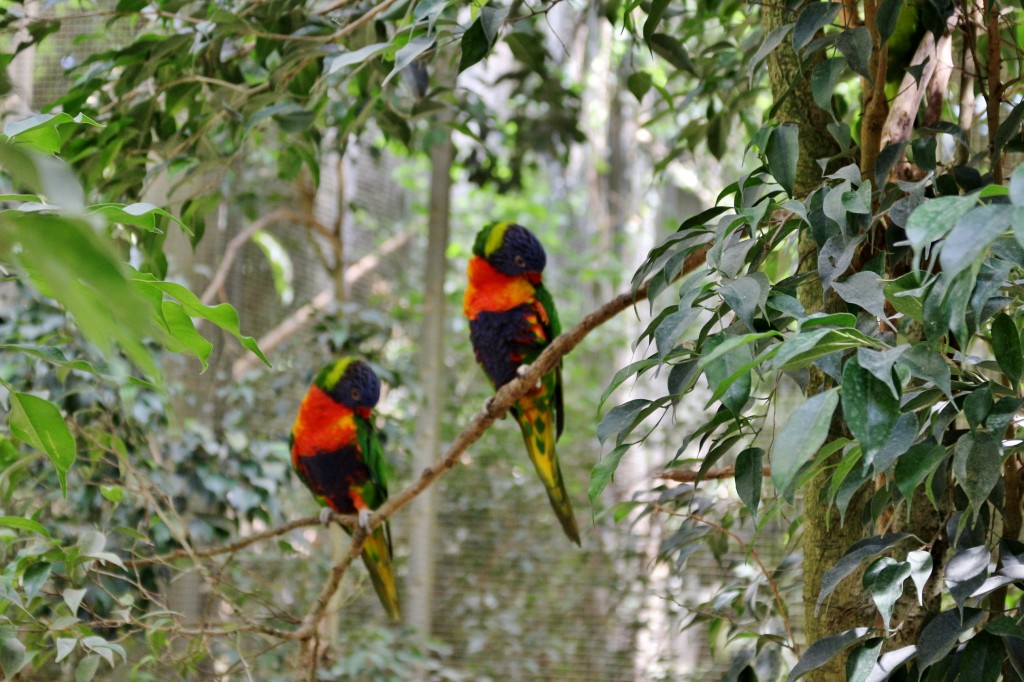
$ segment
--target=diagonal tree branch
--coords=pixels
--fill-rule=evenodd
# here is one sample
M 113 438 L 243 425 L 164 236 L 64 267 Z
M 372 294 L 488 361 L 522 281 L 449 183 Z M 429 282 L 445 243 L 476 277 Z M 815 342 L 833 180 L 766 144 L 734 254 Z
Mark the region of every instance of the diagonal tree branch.
M 306 641 L 316 636 L 318 626 L 325 615 L 331 598 L 336 592 L 347 569 L 360 554 L 368 533 L 381 525 L 457 464 L 465 452 L 500 418 L 548 372 L 555 368 L 563 357 L 575 349 L 589 333 L 625 310 L 647 299 L 649 280 L 635 290 L 621 294 L 584 317 L 577 325 L 557 337 L 520 376 L 501 387 L 455 439 L 437 462 L 423 470 L 419 477 L 380 506 L 370 518 L 367 530 L 352 522 L 353 517 L 337 515 L 333 519 L 352 528 L 352 537 L 348 548 L 339 562 L 333 566 L 324 585 L 297 629 L 291 631 L 268 628 L 244 628 L 284 639 Z M 196 550 L 188 554 L 177 552 L 159 557 L 138 559 L 131 563 L 137 564 L 188 557 L 208 557 L 235 551 L 257 542 L 281 535 L 297 528 L 316 525 L 319 517 L 306 517 L 220 547 Z M 686 259 L 679 278 L 691 272 L 704 262 L 711 243 L 696 248 Z

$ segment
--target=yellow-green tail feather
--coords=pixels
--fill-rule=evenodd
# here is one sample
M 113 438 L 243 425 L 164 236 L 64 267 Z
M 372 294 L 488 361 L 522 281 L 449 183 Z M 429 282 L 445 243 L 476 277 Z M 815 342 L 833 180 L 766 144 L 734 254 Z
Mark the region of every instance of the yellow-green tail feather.
M 556 432 L 552 412 L 548 410 L 542 410 L 528 398 L 520 401 L 515 411 L 530 458 L 545 487 L 552 507 L 566 535 L 577 545 L 581 545 L 580 535 L 570 500 L 566 490 L 555 451 Z
M 386 526 L 380 526 L 365 541 L 362 552 L 362 557 L 365 565 L 368 570 L 372 583 L 382 605 L 393 620 L 400 620 L 400 614 L 397 590 L 394 575 L 390 542 Z

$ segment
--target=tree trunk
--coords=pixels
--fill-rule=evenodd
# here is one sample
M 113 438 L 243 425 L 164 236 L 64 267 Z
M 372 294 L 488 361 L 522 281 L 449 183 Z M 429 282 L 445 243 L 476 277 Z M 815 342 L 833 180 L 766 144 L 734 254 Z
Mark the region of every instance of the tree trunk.
M 856 575 L 843 581 L 820 611 L 815 610 L 824 572 L 835 564 L 853 542 L 864 536 L 862 513 L 871 496 L 870 486 L 866 486 L 849 504 L 844 524 L 840 524 L 838 510 L 819 503 L 829 481 L 828 474 L 819 474 L 802 489 L 805 518 L 803 534 L 805 639 L 808 643 L 853 627 L 874 625 L 874 616 L 870 603 L 863 594 Z M 840 150 L 827 132 L 828 115 L 814 103 L 809 82 L 800 69 L 800 61 L 790 42 L 784 41 L 768 58 L 768 69 L 774 100 L 779 103 L 776 115 L 779 123 L 793 122 L 799 128 L 799 153 L 795 191 L 796 196 L 803 196 L 821 184 L 822 172 L 817 160 L 833 156 Z M 825 310 L 826 304 L 820 282 L 813 280 L 800 289 L 800 299 L 808 313 Z M 844 657 L 836 657 L 829 664 L 811 672 L 805 679 L 824 682 L 845 679 Z M 762 5 L 762 21 L 765 34 L 791 20 L 785 5 Z M 799 245 L 799 272 L 816 269 L 817 244 L 805 233 Z M 828 377 L 812 367 L 808 393 L 812 394 L 828 388 Z M 830 440 L 842 434 L 834 421 Z
M 444 136 L 430 148 L 431 170 L 427 256 L 419 377 L 423 388 L 423 398 L 417 419 L 413 471 L 417 473 L 434 463 L 440 456 L 440 440 L 441 418 L 446 398 L 444 357 L 445 321 L 445 298 L 444 285 L 447 266 L 446 252 L 449 239 L 451 172 L 454 153 L 450 130 L 440 125 L 435 129 Z M 410 551 L 409 574 L 405 616 L 407 624 L 428 635 L 431 627 L 435 570 L 436 487 L 430 487 L 414 501 L 407 516 L 410 526 Z

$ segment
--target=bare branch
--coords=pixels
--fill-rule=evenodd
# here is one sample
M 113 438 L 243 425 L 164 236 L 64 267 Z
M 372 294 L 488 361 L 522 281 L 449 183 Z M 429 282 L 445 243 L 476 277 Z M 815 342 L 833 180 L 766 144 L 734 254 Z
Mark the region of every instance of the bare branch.
M 763 563 L 751 544 L 747 543 L 734 533 L 721 525 L 704 517 L 689 513 L 672 510 L 656 504 L 655 510 L 673 516 L 685 518 L 708 526 L 726 535 L 738 543 L 751 556 L 758 566 L 774 596 L 790 643 L 789 646 L 796 655 L 800 655 L 800 647 L 790 624 L 787 605 L 781 596 L 774 578 Z
M 166 554 L 149 557 L 142 557 L 125 561 L 125 565 L 136 566 L 167 563 L 184 558 L 207 558 L 223 554 L 233 553 L 259 542 L 277 537 L 300 528 L 321 525 L 319 516 L 311 516 L 294 520 L 264 531 L 243 537 L 236 541 L 220 546 L 202 549 L 195 549 L 188 551 L 181 549 Z M 356 525 L 357 519 L 356 515 L 346 515 L 334 514 L 332 520 L 344 526 L 352 527 Z
M 282 322 L 256 341 L 258 345 L 265 353 L 270 353 L 282 343 L 311 322 L 315 314 L 327 308 L 334 301 L 334 292 L 330 287 L 317 294 L 310 303 L 303 305 Z M 406 231 L 390 238 L 376 250 L 360 259 L 345 271 L 345 285 L 350 288 L 377 267 L 380 261 L 404 246 L 413 237 L 413 232 Z M 247 354 L 235 361 L 232 367 L 232 376 L 236 381 L 259 362 L 255 355 Z
M 504 415 L 515 402 L 533 388 L 543 375 L 550 371 L 592 331 L 620 313 L 647 298 L 649 281 L 634 291 L 621 294 L 585 317 L 572 329 L 558 336 L 520 376 L 500 388 L 482 411 L 478 413 L 455 439 L 438 462 L 426 468 L 416 480 L 391 497 L 372 514 L 369 521 L 369 532 L 377 528 L 458 463 L 463 453 L 484 434 L 495 421 Z M 342 559 L 332 567 L 330 575 L 298 628 L 292 631 L 253 626 L 241 628 L 286 639 L 307 641 L 315 637 L 320 622 L 347 569 L 360 554 L 368 531 L 357 524 L 353 524 L 350 544 Z M 185 555 L 190 557 L 211 556 L 237 550 L 255 542 L 279 535 L 299 527 L 315 525 L 317 517 L 309 517 L 257 534 L 223 547 L 192 551 Z M 691 272 L 704 262 L 711 243 L 696 248 L 686 259 L 679 277 Z M 351 523 L 354 518 L 335 515 L 339 522 Z M 177 552 L 166 556 L 177 558 Z
M 215 273 L 200 299 L 204 305 L 210 305 L 217 294 L 222 288 L 240 250 L 252 237 L 255 233 L 278 221 L 288 221 L 302 223 L 310 226 L 322 233 L 329 234 L 329 230 L 311 215 L 294 211 L 289 209 L 278 209 L 263 216 L 248 226 L 232 238 L 226 246 L 224 256 Z
M 697 481 L 698 477 L 702 480 L 723 479 L 735 477 L 735 467 L 731 465 L 723 467 L 712 469 L 699 476 L 698 471 L 676 470 L 666 470 L 655 475 L 656 478 L 684 483 L 693 483 Z M 762 475 L 766 477 L 771 475 L 770 467 L 765 466 L 762 470 Z

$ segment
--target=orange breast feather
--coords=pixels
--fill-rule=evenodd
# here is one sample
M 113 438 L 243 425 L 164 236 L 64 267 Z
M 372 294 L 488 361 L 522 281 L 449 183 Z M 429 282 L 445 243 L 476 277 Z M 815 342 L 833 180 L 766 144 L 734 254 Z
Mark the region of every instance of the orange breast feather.
M 299 413 L 293 428 L 293 457 L 314 455 L 321 452 L 329 452 L 354 443 L 356 439 L 356 427 L 352 410 L 333 402 L 328 395 L 315 385 L 310 387 L 300 406 Z
M 534 300 L 536 288 L 524 277 L 511 277 L 498 272 L 480 257 L 473 257 L 469 262 L 467 271 L 469 282 L 464 297 L 464 315 L 473 321 L 479 312 L 501 312 Z

